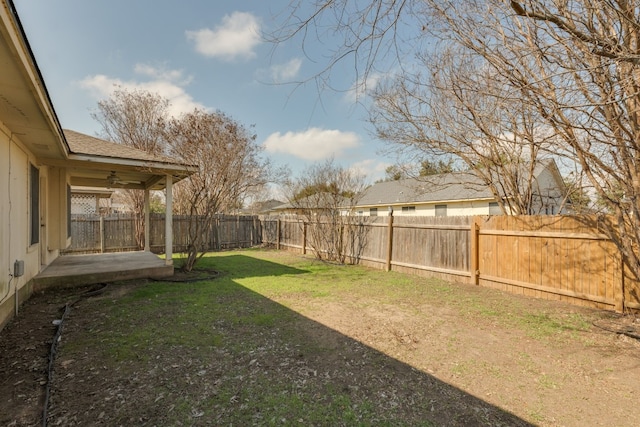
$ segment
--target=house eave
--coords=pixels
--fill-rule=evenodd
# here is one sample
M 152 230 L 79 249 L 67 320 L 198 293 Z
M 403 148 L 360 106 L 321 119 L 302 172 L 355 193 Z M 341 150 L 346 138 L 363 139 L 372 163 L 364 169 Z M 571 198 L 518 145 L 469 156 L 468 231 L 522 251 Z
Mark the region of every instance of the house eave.
M 173 163 L 156 162 L 132 159 L 85 155 L 71 154 L 67 160 L 49 159 L 41 159 L 41 164 L 57 167 L 66 168 L 69 172 L 71 186 L 79 186 L 99 188 L 115 188 L 161 190 L 166 186 L 166 179 L 169 174 L 174 183 L 179 181 L 198 171 L 196 166 Z M 108 181 L 108 177 L 111 173 L 115 173 L 125 178 L 122 184 L 114 185 Z
M 3 70 L 0 74 L 0 110 L 4 110 L 2 122 L 10 131 L 10 138 L 17 138 L 37 157 L 52 157 L 62 159 L 66 158 L 70 151 L 43 79 L 12 0 L 1 3 L 0 12 L 0 60 L 3 64 Z
M 386 202 L 381 202 L 373 204 L 357 204 L 352 208 L 366 208 L 385 207 L 415 206 L 441 204 L 457 203 L 461 203 L 488 202 L 495 201 L 495 198 L 491 197 L 484 197 L 486 198 L 464 199 L 447 199 L 428 201 L 416 201 L 396 202 L 384 203 Z
M 103 170 L 111 170 L 112 166 L 134 167 L 171 173 L 176 177 L 185 177 L 191 175 L 199 170 L 197 166 L 175 163 L 156 162 L 143 160 L 86 155 L 82 154 L 70 154 L 68 160 L 64 163 L 72 167 L 81 163 L 85 164 L 89 163 Z

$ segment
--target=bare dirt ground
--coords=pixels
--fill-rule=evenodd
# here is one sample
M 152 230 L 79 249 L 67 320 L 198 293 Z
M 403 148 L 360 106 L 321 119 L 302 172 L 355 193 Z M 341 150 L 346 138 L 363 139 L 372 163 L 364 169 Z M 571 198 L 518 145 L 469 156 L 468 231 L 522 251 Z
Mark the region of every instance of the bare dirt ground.
M 585 327 L 549 335 L 534 328 L 509 327 L 503 314 L 467 311 L 460 306 L 436 305 L 414 298 L 379 301 L 358 297 L 321 300 L 302 294 L 269 297 L 298 315 L 290 321 L 292 330 L 318 342 L 317 347 L 332 351 L 315 353 L 289 349 L 286 338 L 268 337 L 259 355 L 247 355 L 246 360 L 232 360 L 221 354 L 216 363 L 197 359 L 188 353 L 164 351 L 147 355 L 149 369 L 143 373 L 130 364 L 114 370 L 97 365 L 90 355 L 56 359 L 50 425 L 227 425 L 232 407 L 243 412 L 241 392 L 221 400 L 218 381 L 202 383 L 197 379 L 214 373 L 221 379 L 239 363 L 251 370 L 261 369 L 300 387 L 333 375 L 331 385 L 355 397 L 363 393 L 391 410 L 400 405 L 406 417 L 396 425 L 417 425 L 423 411 L 431 413 L 429 425 L 466 425 L 637 426 L 640 398 L 640 341 L 629 336 L 640 332 L 637 319 L 558 303 L 516 296 L 469 286 L 464 291 L 476 299 L 489 300 L 495 307 L 510 306 L 514 298 L 522 310 L 544 314 L 545 319 L 561 316 L 580 317 Z M 0 332 L 0 426 L 40 425 L 47 375 L 48 353 L 55 330 L 52 321 L 60 317 L 63 305 L 84 290 L 76 289 L 34 296 L 22 307 L 20 315 Z M 94 301 L 89 298 L 75 305 L 64 330 L 65 342 L 74 342 L 74 336 L 109 323 L 95 311 Z M 219 399 L 214 416 L 205 416 L 196 408 L 190 409 L 192 417 L 186 421 L 169 417 L 180 394 L 189 394 L 194 389 Z M 112 287 L 98 298 L 117 300 L 142 283 Z M 253 415 L 254 425 L 305 425 L 304 420 L 260 419 Z M 247 334 L 253 341 L 264 333 Z M 341 425 L 358 425 L 342 419 Z M 332 425 L 339 415 L 324 425 Z

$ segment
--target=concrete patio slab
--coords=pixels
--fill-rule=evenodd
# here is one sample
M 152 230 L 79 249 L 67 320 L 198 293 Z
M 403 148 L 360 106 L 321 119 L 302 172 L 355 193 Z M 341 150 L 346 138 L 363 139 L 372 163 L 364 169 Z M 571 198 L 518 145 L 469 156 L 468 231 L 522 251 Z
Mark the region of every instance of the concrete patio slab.
M 164 260 L 149 252 L 125 252 L 101 254 L 75 255 L 65 255 L 57 258 L 49 266 L 33 279 L 33 291 L 39 291 L 55 287 L 57 288 L 78 286 L 92 284 L 123 280 L 151 278 L 158 279 L 172 276 L 174 272 L 174 267 L 166 264 Z

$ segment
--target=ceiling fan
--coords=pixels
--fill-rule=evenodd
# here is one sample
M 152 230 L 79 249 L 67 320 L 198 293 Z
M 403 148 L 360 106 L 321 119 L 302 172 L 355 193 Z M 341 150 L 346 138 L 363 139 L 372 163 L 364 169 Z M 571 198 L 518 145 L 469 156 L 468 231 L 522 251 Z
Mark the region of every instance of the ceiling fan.
M 116 173 L 115 171 L 111 171 L 111 172 L 107 177 L 106 179 L 110 187 L 117 186 L 117 185 L 134 184 L 139 184 L 139 182 L 137 181 L 125 181 L 120 178 Z

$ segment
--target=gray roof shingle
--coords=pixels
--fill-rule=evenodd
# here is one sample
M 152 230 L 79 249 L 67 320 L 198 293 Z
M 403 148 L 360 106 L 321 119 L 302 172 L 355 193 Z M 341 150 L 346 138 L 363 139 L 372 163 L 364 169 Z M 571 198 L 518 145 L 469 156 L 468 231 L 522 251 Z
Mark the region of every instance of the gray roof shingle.
M 415 203 L 430 203 L 442 201 L 451 201 L 491 199 L 495 198 L 488 186 L 475 174 L 468 172 L 454 172 L 450 173 L 393 181 L 389 181 L 377 183 L 366 189 L 356 205 L 361 206 L 368 206 Z M 556 168 L 554 159 L 541 159 L 536 164 L 532 173 L 537 179 L 546 169 Z
M 463 172 L 456 172 L 424 177 L 382 182 L 375 184 L 367 189 L 357 203 L 360 206 L 411 203 L 423 203 L 454 200 L 485 199 L 493 198 L 492 194 L 485 184 L 475 175 Z
M 138 149 L 121 144 L 107 141 L 94 137 L 71 130 L 64 129 L 64 134 L 70 149 L 72 153 L 121 159 L 130 159 L 137 160 L 181 165 L 183 162 L 161 155 L 154 155 Z

